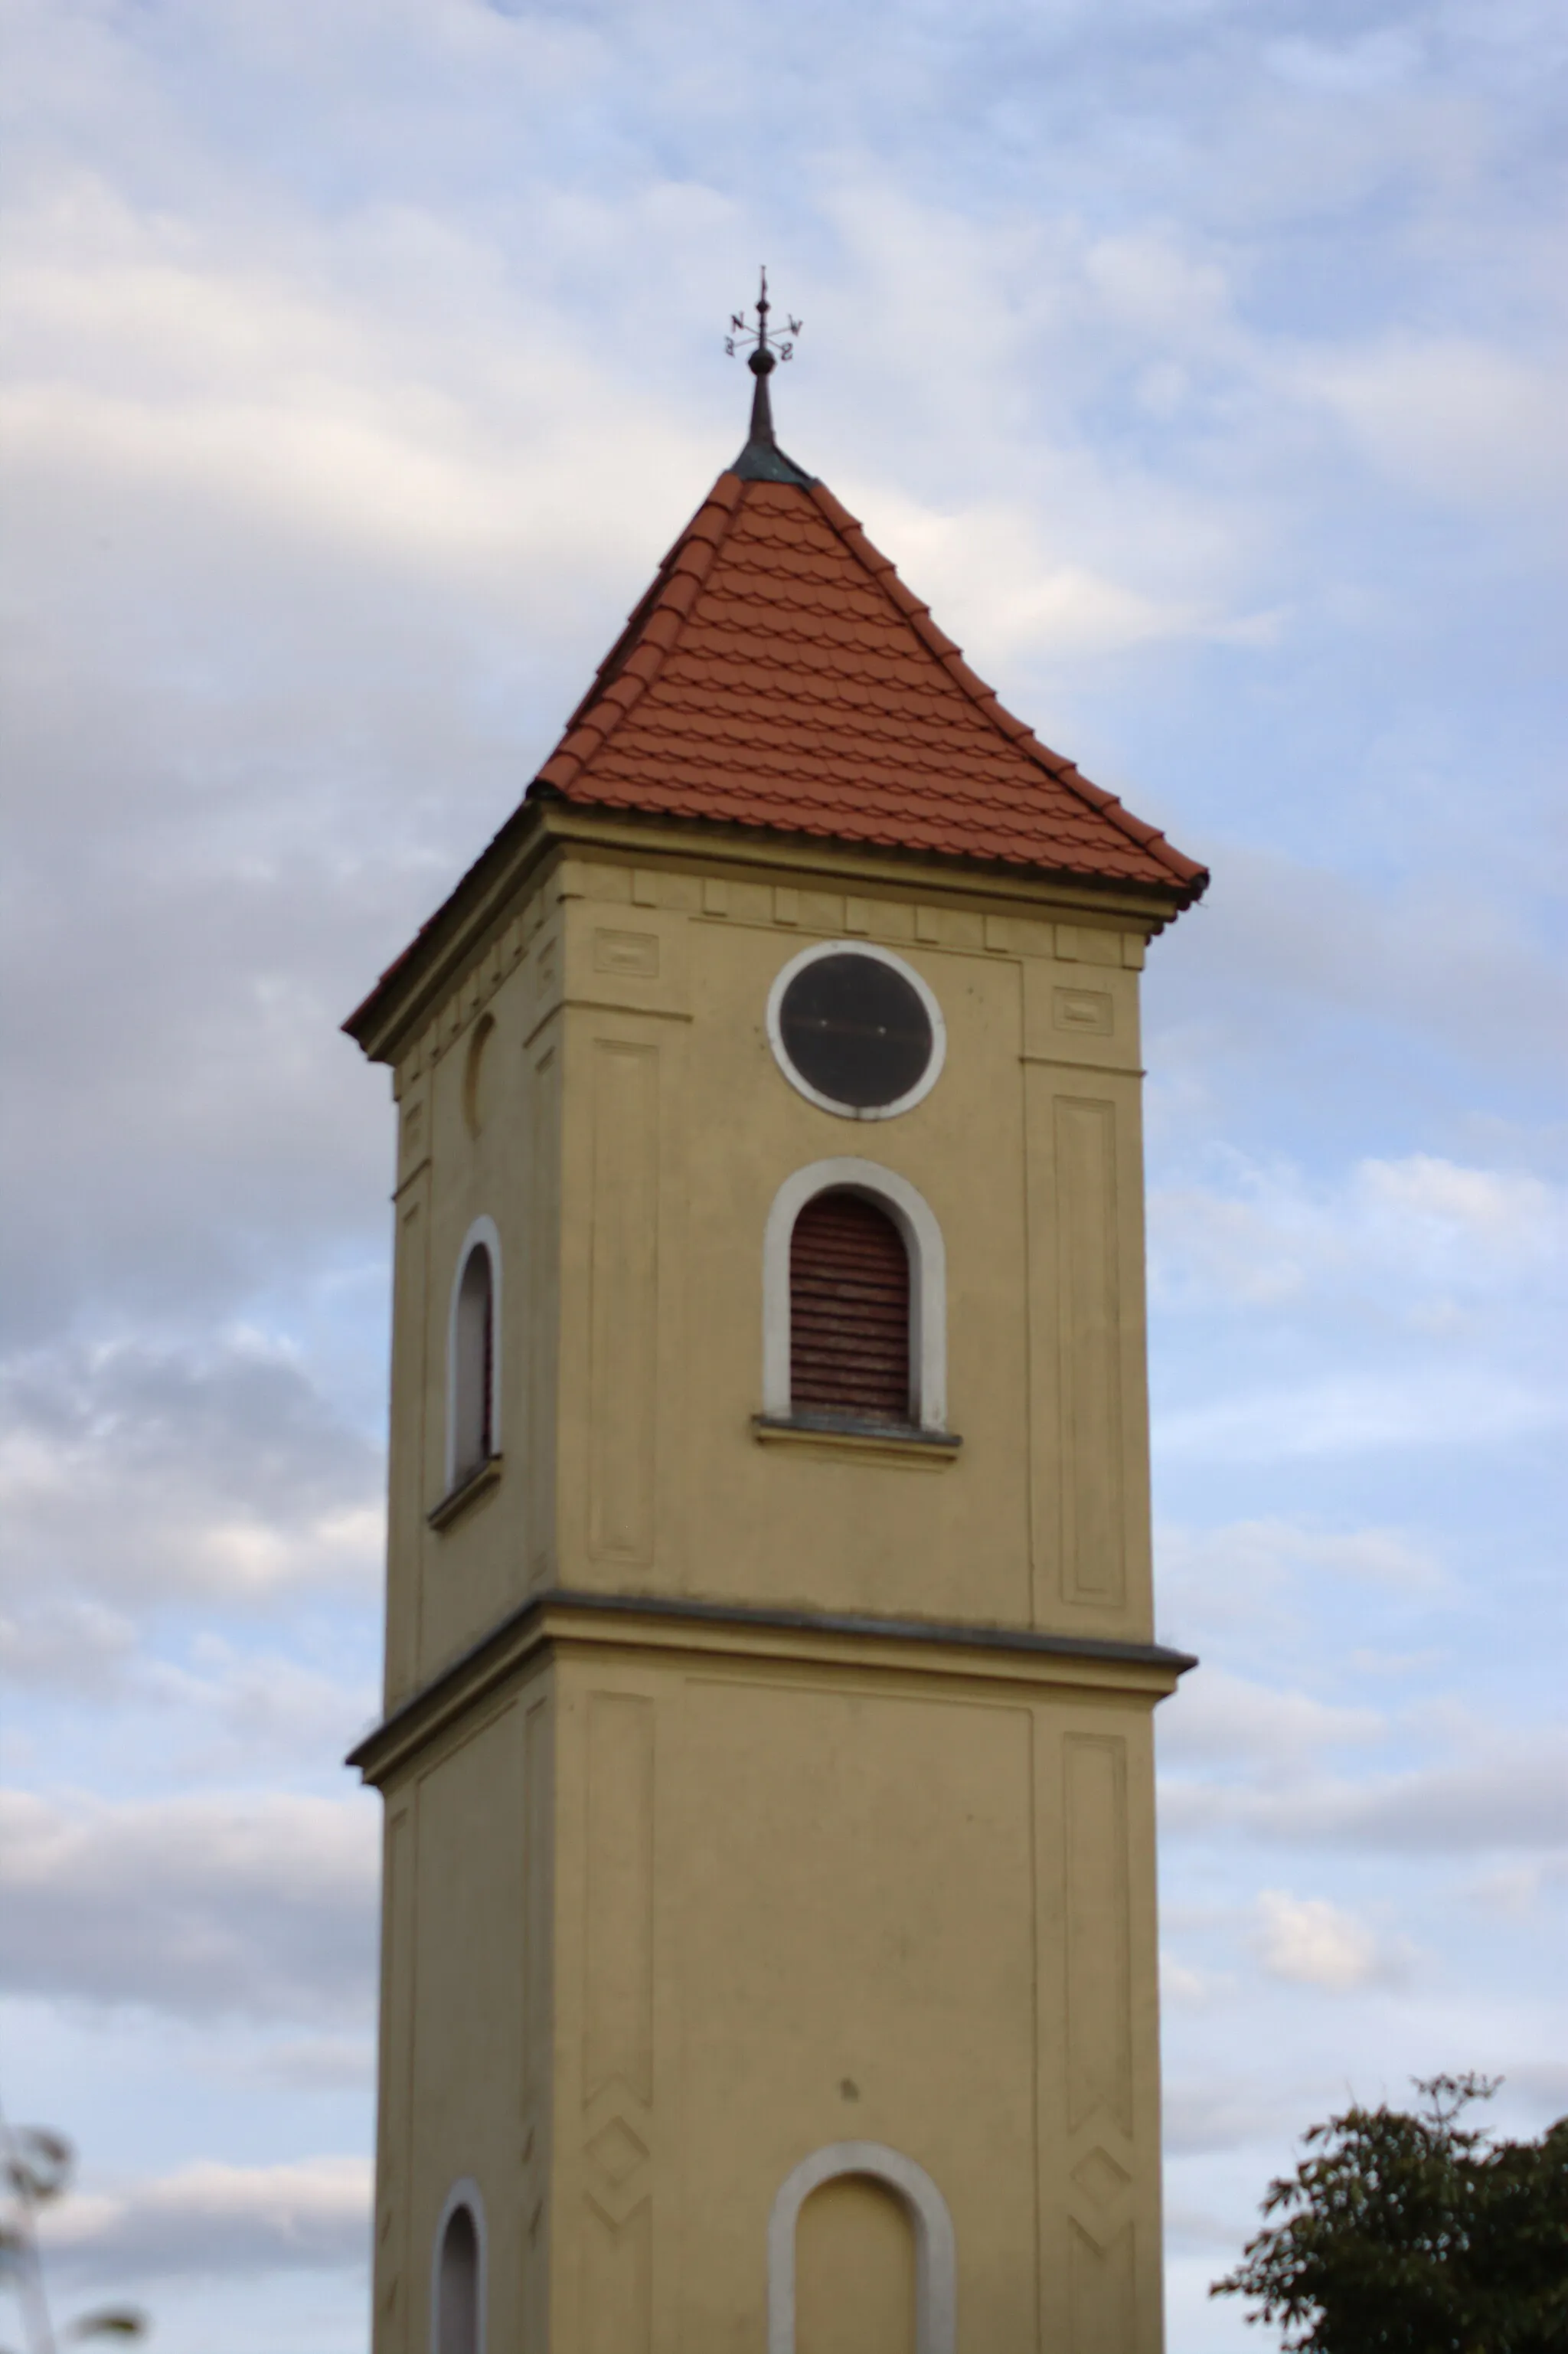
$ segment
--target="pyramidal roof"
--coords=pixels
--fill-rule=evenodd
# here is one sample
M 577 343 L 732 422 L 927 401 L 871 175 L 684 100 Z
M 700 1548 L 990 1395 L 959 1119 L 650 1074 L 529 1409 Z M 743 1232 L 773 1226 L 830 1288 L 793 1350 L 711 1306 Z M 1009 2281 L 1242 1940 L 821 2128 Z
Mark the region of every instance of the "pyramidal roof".
M 764 344 L 749 361 L 758 378 L 750 439 L 677 539 L 524 798 L 605 811 L 992 864 L 1156 892 L 1165 913 L 1191 905 L 1207 885 L 1208 872 L 1042 742 L 1001 705 L 837 499 L 776 445 L 766 382 L 775 361 Z M 522 806 L 344 1027 L 365 1043 L 380 1012 L 528 813 Z
M 1118 883 L 1161 886 L 1185 906 L 1203 889 L 1208 875 L 1009 714 L 834 495 L 776 449 L 765 405 L 752 439 L 677 539 L 530 790 L 530 798 L 986 861 Z

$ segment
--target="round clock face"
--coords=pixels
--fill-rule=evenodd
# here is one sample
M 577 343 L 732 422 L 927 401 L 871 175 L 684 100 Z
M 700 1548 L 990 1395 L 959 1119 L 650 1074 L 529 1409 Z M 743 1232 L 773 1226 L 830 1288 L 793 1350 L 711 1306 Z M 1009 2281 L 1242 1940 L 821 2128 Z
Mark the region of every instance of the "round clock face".
M 768 1030 L 776 1056 L 790 1083 L 819 1106 L 848 1118 L 885 1118 L 910 1108 L 929 1090 L 940 1070 L 945 1041 L 941 1014 L 927 985 L 900 959 L 863 944 L 838 942 L 807 949 L 787 965 L 775 982 L 768 1007 Z

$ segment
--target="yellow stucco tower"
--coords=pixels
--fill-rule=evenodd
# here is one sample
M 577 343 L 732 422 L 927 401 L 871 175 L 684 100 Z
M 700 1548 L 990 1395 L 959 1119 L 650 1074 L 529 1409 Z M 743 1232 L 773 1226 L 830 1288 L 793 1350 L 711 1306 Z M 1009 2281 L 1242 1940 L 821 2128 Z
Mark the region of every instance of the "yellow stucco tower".
M 1137 989 L 1146 946 L 1207 878 L 1005 712 L 842 507 L 773 441 L 764 312 L 751 439 L 683 533 L 522 805 L 346 1026 L 395 1075 L 398 1140 L 385 1720 L 354 1755 L 386 1802 L 375 2354 L 1154 2354 L 1162 2343 L 1151 1711 L 1189 1662 L 1151 1641 Z

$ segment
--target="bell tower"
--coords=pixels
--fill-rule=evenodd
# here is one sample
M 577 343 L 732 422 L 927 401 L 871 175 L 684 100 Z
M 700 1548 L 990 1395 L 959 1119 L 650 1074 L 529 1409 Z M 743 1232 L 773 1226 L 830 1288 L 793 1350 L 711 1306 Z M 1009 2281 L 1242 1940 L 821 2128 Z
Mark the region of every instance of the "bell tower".
M 1007 713 L 832 494 L 778 449 L 768 398 L 776 348 L 761 309 L 751 436 L 682 533 L 520 806 L 346 1026 L 392 1073 L 398 1114 L 385 1720 L 353 1756 L 386 1800 L 375 2354 L 1157 2354 L 1162 2343 L 1151 1712 L 1190 1661 L 1151 1640 L 1138 992 L 1146 944 L 1202 890 L 1207 875 Z

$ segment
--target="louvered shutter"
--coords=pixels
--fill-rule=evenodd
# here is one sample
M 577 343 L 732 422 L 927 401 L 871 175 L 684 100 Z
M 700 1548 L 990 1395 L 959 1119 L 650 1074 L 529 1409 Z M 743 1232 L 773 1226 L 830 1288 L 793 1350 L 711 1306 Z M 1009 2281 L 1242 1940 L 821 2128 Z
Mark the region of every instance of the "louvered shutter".
M 909 1266 L 905 1242 L 891 1218 L 865 1198 L 842 1191 L 815 1196 L 800 1212 L 792 1232 L 790 1261 L 790 1373 L 792 1406 L 906 1422 L 910 1415 L 909 1330 Z

